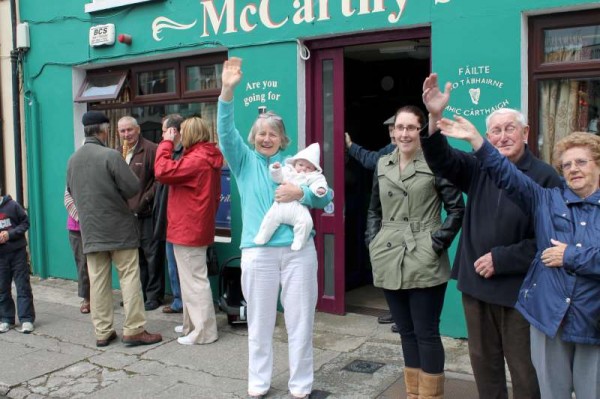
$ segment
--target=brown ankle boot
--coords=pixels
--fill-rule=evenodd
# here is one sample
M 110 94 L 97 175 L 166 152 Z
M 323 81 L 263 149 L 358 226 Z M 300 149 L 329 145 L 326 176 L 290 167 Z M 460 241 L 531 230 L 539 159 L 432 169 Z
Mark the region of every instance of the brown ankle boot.
M 407 395 L 407 399 L 419 399 L 419 374 L 421 371 L 421 369 L 405 367 L 404 370 L 404 378 Z
M 445 378 L 444 373 L 438 374 L 429 374 L 422 371 L 419 374 L 419 383 L 418 381 L 419 394 L 418 399 L 442 399 L 444 395 L 444 386 Z

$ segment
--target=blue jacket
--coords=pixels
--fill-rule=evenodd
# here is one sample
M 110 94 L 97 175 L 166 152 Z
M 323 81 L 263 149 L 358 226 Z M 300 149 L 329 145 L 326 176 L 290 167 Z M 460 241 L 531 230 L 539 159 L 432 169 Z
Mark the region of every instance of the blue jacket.
M 391 143 L 377 151 L 370 151 L 357 144 L 352 143 L 348 151 L 349 155 L 353 158 L 357 160 L 363 167 L 369 170 L 376 170 L 378 160 L 384 155 L 390 154 L 397 148 L 396 144 Z
M 517 308 L 532 325 L 554 339 L 558 331 L 562 327 L 561 339 L 567 342 L 600 345 L 600 189 L 585 199 L 580 198 L 563 183 L 563 188 L 543 188 L 519 171 L 487 141 L 475 154 L 499 187 L 505 189 L 508 195 L 525 211 L 534 215 L 534 226 L 538 250 L 519 293 Z M 551 238 L 567 244 L 562 267 L 546 267 L 541 260 L 541 252 L 551 246 Z
M 8 253 L 24 247 L 27 245 L 25 234 L 29 227 L 29 219 L 24 209 L 8 195 L 0 196 L 0 231 L 7 231 L 9 235 L 8 241 L 3 244 L 0 244 L 0 255 Z
M 278 186 L 272 179 L 268 168 L 270 164 L 277 162 L 284 163 L 284 156 L 279 152 L 269 158 L 264 156 L 246 144 L 235 127 L 233 102 L 226 102 L 219 99 L 217 130 L 219 137 L 219 145 L 234 177 L 240 194 L 243 225 L 240 248 L 257 247 L 253 240 L 258 231 L 264 216 L 274 202 L 274 193 Z M 290 246 L 293 240 L 293 230 L 291 225 L 281 225 L 275 232 L 270 240 L 266 245 L 275 247 Z M 304 205 L 314 208 L 323 208 L 332 200 L 332 193 L 330 189 L 326 195 L 320 198 L 313 194 L 307 186 L 301 186 L 305 196 L 299 201 Z

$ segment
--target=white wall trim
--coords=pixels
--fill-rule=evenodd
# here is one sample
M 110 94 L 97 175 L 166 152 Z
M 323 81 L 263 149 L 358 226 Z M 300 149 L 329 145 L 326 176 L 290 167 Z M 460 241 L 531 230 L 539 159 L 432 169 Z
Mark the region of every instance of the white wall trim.
M 85 4 L 85 12 L 88 13 L 120 7 L 135 4 L 153 1 L 155 0 L 93 0 L 92 3 Z

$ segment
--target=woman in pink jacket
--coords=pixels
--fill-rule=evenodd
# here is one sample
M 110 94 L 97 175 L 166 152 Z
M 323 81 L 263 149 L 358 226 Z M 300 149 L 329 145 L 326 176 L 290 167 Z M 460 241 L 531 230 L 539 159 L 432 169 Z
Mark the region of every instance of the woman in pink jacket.
M 206 256 L 207 247 L 214 242 L 215 226 L 215 218 L 220 198 L 220 174 L 224 158 L 215 143 L 211 142 L 211 133 L 205 121 L 198 117 L 193 117 L 184 121 L 181 126 L 181 141 L 184 148 L 184 155 L 178 160 L 171 160 L 174 147 L 173 140 L 176 134 L 176 129 L 170 128 L 163 134 L 163 140 L 158 146 L 155 163 L 155 176 L 161 183 L 169 185 L 167 213 L 167 240 L 174 244 L 174 251 L 177 263 L 183 302 L 183 325 L 175 327 L 175 331 L 184 335 L 177 339 L 180 344 L 187 345 L 212 343 L 218 339 L 216 321 L 210 285 L 207 275 Z

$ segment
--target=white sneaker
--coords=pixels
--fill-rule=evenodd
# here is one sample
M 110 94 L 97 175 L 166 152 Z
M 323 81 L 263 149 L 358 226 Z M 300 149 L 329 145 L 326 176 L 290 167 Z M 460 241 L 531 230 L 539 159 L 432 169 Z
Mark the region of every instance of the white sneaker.
M 34 331 L 34 327 L 33 323 L 29 322 L 24 322 L 23 324 L 22 322 L 21 330 L 18 331 L 25 334 L 28 334 Z
M 183 330 L 184 326 L 182 325 L 177 325 L 179 326 L 175 326 L 174 331 L 177 333 L 183 333 Z
M 10 329 L 10 324 L 6 322 L 2 322 L 1 324 L 0 322 L 0 333 L 5 333 L 9 331 Z
M 179 344 L 186 345 L 194 345 L 195 343 L 193 339 L 188 335 L 189 336 L 183 336 L 178 338 L 177 341 Z

